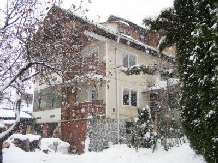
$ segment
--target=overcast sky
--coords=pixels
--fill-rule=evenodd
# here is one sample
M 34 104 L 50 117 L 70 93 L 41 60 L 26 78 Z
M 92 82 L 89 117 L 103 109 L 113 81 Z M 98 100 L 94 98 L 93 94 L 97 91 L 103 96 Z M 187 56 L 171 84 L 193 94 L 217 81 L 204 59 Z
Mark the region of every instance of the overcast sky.
M 87 14 L 87 17 L 95 22 L 102 22 L 106 21 L 109 16 L 112 15 L 118 16 L 124 18 L 133 22 L 139 25 L 142 25 L 142 21 L 144 18 L 153 17 L 157 16 L 160 12 L 162 10 L 173 6 L 173 1 L 175 0 L 91 0 L 92 3 L 91 3 L 85 6 L 89 10 Z M 73 3 L 75 3 L 75 0 L 63 0 L 64 3 L 63 3 L 62 7 L 67 8 Z M 100 15 L 100 20 L 99 18 Z
M 89 10 L 86 14 L 88 18 L 94 21 L 95 22 L 102 22 L 106 21 L 109 16 L 112 15 L 118 16 L 133 22 L 141 26 L 142 25 L 142 21 L 144 18 L 153 17 L 157 16 L 160 12 L 162 10 L 173 6 L 173 1 L 175 0 L 41 0 L 39 1 L 44 2 L 46 3 L 50 1 L 51 2 L 57 2 L 62 1 L 61 7 L 67 9 L 72 8 L 72 4 L 75 4 L 78 8 L 78 4 L 82 1 L 84 1 L 83 6 Z M 5 7 L 6 5 L 7 0 L 0 0 L 1 2 L 0 8 Z M 91 1 L 91 4 L 86 2 Z M 11 1 L 13 0 L 9 0 L 9 2 Z M 1 16 L 0 14 L 0 18 L 1 20 Z

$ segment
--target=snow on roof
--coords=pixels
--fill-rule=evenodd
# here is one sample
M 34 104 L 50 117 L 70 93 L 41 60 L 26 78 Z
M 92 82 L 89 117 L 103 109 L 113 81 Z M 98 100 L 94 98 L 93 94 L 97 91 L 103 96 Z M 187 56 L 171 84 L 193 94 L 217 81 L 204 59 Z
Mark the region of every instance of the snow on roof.
M 135 39 L 128 35 L 122 34 L 124 33 L 119 33 L 113 30 L 110 30 L 112 29 L 108 27 L 101 24 L 96 24 L 97 27 L 109 33 L 121 38 L 134 43 L 140 46 L 145 47 L 145 49 L 149 49 L 155 51 L 155 52 L 159 52 L 160 51 L 156 48 L 146 44 L 136 39 Z M 160 52 L 164 55 L 170 58 L 175 59 L 175 56 L 167 53 L 165 52 Z
M 13 124 L 17 121 L 15 120 L 3 120 L 2 118 L 2 121 L 0 117 L 0 124 L 4 125 L 5 124 Z
M 168 79 L 168 81 L 157 81 L 159 82 L 155 83 L 155 86 L 145 88 L 142 92 L 147 92 L 152 90 L 165 89 L 168 87 L 166 86 L 170 86 L 178 84 L 180 80 L 176 78 L 172 78 Z
M 116 20 L 118 21 L 113 21 L 111 22 L 121 23 L 127 25 L 128 26 L 130 25 L 126 22 L 121 20 Z
M 15 118 L 15 110 L 0 109 L 0 118 Z M 25 118 L 32 119 L 33 117 L 26 113 L 22 111 L 20 113 L 20 118 Z
M 121 22 L 122 20 L 122 23 L 126 23 L 130 26 L 133 26 L 137 27 L 141 29 L 147 29 L 145 27 L 135 23 L 124 18 L 118 17 L 120 16 L 110 15 L 107 21 L 111 22 L 120 21 Z
M 52 8 L 58 8 L 67 13 L 77 17 L 86 22 L 90 24 L 91 25 L 93 25 L 100 29 L 104 30 L 106 32 L 121 38 L 128 41 L 135 43 L 135 44 L 141 46 L 146 48 L 144 49 L 149 49 L 156 52 L 158 52 L 160 51 L 156 48 L 143 43 L 143 42 L 140 41 L 132 38 L 132 37 L 126 35 L 118 32 L 114 30 L 113 30 L 109 27 L 103 25 L 99 23 L 94 23 L 96 22 L 91 21 L 86 17 L 76 14 L 76 13 L 69 10 L 66 10 L 54 5 Z M 163 55 L 173 59 L 175 59 L 175 56 L 169 54 L 165 52 L 162 52 Z M 122 21 L 128 24 L 129 26 L 129 23 L 133 23 L 129 21 L 128 22 L 128 23 L 124 21 L 123 17 L 122 19 L 121 17 L 119 21 Z M 94 33 L 96 32 L 91 31 Z
M 21 111 L 24 112 L 28 112 L 29 113 L 33 111 L 33 104 L 29 104 L 23 103 L 21 105 Z
M 12 135 L 11 135 L 9 139 L 11 140 L 15 139 L 19 139 L 23 141 L 28 139 L 30 143 L 31 142 L 35 140 L 38 140 L 42 137 L 39 135 L 35 135 L 29 134 L 25 135 L 19 134 L 14 134 Z
M 5 125 L 0 123 L 0 128 L 5 128 Z

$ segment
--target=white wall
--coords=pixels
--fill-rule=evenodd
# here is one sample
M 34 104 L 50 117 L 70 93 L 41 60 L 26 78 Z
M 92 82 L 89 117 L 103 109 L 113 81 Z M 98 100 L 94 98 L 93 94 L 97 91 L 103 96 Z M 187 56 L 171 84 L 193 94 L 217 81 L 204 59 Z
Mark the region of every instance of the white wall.
M 35 119 L 36 117 L 36 123 L 48 123 L 59 122 L 61 119 L 61 108 L 56 108 L 54 109 L 42 111 L 33 112 L 32 115 Z M 55 117 L 50 117 L 50 116 L 54 116 Z M 41 119 L 38 118 L 40 117 Z
M 119 91 L 119 109 L 120 107 L 119 113 L 121 119 L 127 119 L 125 118 L 135 117 L 138 115 L 137 110 L 137 108 L 141 107 L 145 107 L 147 104 L 145 99 L 146 97 L 142 92 L 142 90 L 150 84 L 155 82 L 155 78 L 156 77 L 145 74 L 147 75 L 132 75 L 128 76 L 122 72 L 123 67 L 122 66 L 122 55 L 125 51 L 126 52 L 133 54 L 137 56 L 137 64 L 140 65 L 154 65 L 154 63 L 158 62 L 159 58 L 130 47 L 122 44 L 117 44 L 117 42 L 111 40 L 107 42 L 107 52 L 106 50 L 107 58 L 107 66 L 106 64 L 107 70 L 107 76 L 109 81 L 106 88 L 107 94 L 107 117 L 110 118 L 116 118 L 116 99 L 117 101 L 116 94 L 116 79 L 115 52 L 115 48 L 117 48 L 116 52 L 117 54 L 117 63 L 119 75 L 118 76 L 119 81 L 118 79 L 119 85 L 118 83 Z M 123 89 L 126 88 L 131 89 L 139 91 L 138 92 L 138 106 L 136 107 L 123 105 Z

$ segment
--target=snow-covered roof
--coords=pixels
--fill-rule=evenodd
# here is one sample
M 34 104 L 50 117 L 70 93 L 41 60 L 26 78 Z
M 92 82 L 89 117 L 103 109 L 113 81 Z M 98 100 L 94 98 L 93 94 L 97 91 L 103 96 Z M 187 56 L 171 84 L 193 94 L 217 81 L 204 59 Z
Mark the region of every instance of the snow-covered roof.
M 8 118 L 12 119 L 15 118 L 15 110 L 4 109 L 0 109 L 0 119 L 4 118 Z M 20 111 L 20 118 L 32 119 L 33 117 L 30 115 L 22 111 Z
M 4 125 L 0 123 L 0 128 L 5 128 L 5 125 Z
M 19 134 L 14 134 L 10 136 L 9 140 L 11 140 L 18 139 L 23 141 L 28 139 L 30 143 L 31 142 L 32 142 L 36 140 L 40 140 L 41 136 L 39 135 L 35 135 L 29 134 L 25 135 Z
M 156 82 L 154 86 L 145 88 L 142 92 L 147 92 L 152 90 L 165 89 L 169 86 L 172 86 L 178 84 L 180 80 L 176 78 L 170 78 L 170 80 L 169 78 L 167 82 L 166 80 L 164 81 L 158 81 L 157 84 Z
M 82 21 L 94 26 L 98 28 L 94 28 L 88 29 L 84 32 L 90 31 L 89 32 L 103 36 L 106 38 L 112 39 L 116 40 L 118 37 L 120 41 L 118 42 L 122 43 L 127 44 L 132 47 L 137 49 L 137 48 L 143 51 L 148 52 L 152 54 L 156 54 L 156 56 L 158 56 L 159 50 L 156 48 L 146 44 L 138 40 L 124 34 L 117 32 L 119 31 L 113 30 L 112 31 L 111 27 L 108 27 L 99 23 L 96 23 L 87 19 L 86 17 L 83 17 L 72 12 L 68 10 L 66 10 L 54 5 L 52 8 L 55 9 L 59 9 L 66 13 L 76 17 Z M 173 55 L 171 55 L 165 52 L 161 52 L 161 57 L 166 58 L 167 58 L 171 59 L 169 60 L 174 62 L 175 56 Z M 121 18 L 119 18 L 121 22 L 122 21 L 123 21 L 129 24 L 131 23 L 131 22 Z M 132 24 L 134 24 L 133 22 Z
M 117 21 L 121 23 L 124 23 L 129 26 L 139 28 L 141 30 L 145 30 L 147 29 L 143 26 L 139 26 L 141 25 L 136 24 L 133 22 L 126 19 L 122 18 L 118 16 L 112 15 L 110 15 L 107 21 L 109 22 L 113 22 Z
M 111 28 L 103 25 L 101 24 L 96 24 L 96 26 L 100 29 L 102 29 L 108 33 L 112 34 L 118 37 L 120 37 L 120 39 L 124 39 L 130 42 L 132 42 L 136 44 L 137 45 L 144 47 L 146 49 L 154 51 L 158 53 L 160 51 L 157 48 L 153 47 L 142 42 L 136 39 L 135 39 L 128 35 L 121 33 L 114 31 L 116 30 L 111 30 Z M 170 58 L 174 59 L 176 57 L 165 52 L 162 52 L 162 54 Z
M 116 20 L 118 21 L 114 21 L 112 22 L 124 24 L 127 26 L 129 26 L 129 24 L 127 22 L 120 20 Z

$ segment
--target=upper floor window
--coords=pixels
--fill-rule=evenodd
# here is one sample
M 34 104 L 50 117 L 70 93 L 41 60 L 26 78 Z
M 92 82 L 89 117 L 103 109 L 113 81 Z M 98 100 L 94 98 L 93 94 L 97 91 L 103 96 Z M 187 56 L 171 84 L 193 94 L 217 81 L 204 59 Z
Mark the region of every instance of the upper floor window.
M 61 90 L 60 86 L 56 92 L 55 88 L 51 87 L 49 88 L 43 89 L 39 91 L 34 91 L 34 101 L 33 108 L 34 110 L 41 109 L 45 109 L 55 107 L 60 107 L 61 105 L 61 97 L 59 93 L 57 93 L 61 91 Z
M 90 100 L 92 101 L 93 100 L 97 100 L 98 98 L 98 90 L 95 88 L 94 88 L 90 90 Z
M 126 53 L 124 53 L 123 56 L 123 67 L 128 68 L 129 68 L 134 65 L 136 65 L 136 56 L 132 54 Z
M 125 32 L 124 28 L 120 27 L 118 27 L 119 34 L 120 33 L 124 33 Z
M 137 105 L 137 90 L 123 89 L 123 105 L 134 106 L 136 107 Z

